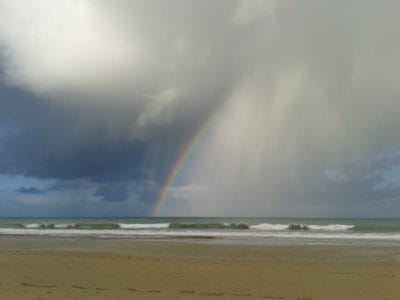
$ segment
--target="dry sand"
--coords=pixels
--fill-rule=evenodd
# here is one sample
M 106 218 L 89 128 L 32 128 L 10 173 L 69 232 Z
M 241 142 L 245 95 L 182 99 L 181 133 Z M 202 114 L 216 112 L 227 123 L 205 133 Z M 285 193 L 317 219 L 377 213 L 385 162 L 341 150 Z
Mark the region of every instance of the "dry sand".
M 321 299 L 372 299 L 376 300 L 391 299 L 396 300 L 400 299 L 400 248 L 386 247 L 379 248 L 328 246 L 239 246 L 169 241 L 85 240 L 0 240 L 0 299 L 198 299 L 294 299 L 298 300 Z

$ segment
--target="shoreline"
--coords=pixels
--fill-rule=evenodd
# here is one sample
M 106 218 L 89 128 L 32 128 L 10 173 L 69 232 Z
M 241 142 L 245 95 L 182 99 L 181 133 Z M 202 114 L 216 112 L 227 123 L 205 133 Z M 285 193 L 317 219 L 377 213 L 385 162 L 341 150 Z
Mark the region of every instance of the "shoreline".
M 68 240 L 44 239 L 35 239 L 25 240 L 0 240 L 0 299 L 7 299 L 164 299 L 355 299 L 398 299 L 400 292 L 400 247 L 380 247 L 325 245 L 293 245 L 289 246 L 257 245 L 231 245 L 203 243 L 196 240 L 160 240 L 156 241 L 116 239 L 72 239 Z
M 270 236 L 225 236 L 201 234 L 193 235 L 184 234 L 184 235 L 103 235 L 98 234 L 88 235 L 50 235 L 35 233 L 26 235 L 20 234 L 0 234 L 0 243 L 6 241 L 24 242 L 25 241 L 35 241 L 39 243 L 45 241 L 61 242 L 66 241 L 76 242 L 88 240 L 89 241 L 120 241 L 141 242 L 175 242 L 216 245 L 247 246 L 283 246 L 287 247 L 294 246 L 330 246 L 375 247 L 379 248 L 386 247 L 400 248 L 400 241 L 387 239 L 370 239 L 366 238 L 362 239 L 358 238 L 330 238 L 300 237 L 296 236 L 290 237 L 286 236 L 282 237 Z

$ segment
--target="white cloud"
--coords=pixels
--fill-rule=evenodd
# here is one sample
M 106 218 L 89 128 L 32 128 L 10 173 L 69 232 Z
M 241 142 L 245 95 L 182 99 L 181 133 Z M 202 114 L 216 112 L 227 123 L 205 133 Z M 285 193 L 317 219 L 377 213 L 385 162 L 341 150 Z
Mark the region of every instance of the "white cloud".
M 88 90 L 94 91 L 103 90 L 104 84 L 109 88 L 111 83 L 115 84 L 119 74 L 135 68 L 142 58 L 142 51 L 139 40 L 133 36 L 132 30 L 128 39 L 124 36 L 119 28 L 97 9 L 94 2 L 81 0 L 63 1 L 40 0 L 33 2 L 20 1 L 2 1 L 0 13 L 0 40 L 6 60 L 6 72 L 7 80 L 12 84 L 28 88 L 39 94 L 45 95 L 49 93 L 53 96 L 60 92 Z
M 214 23 L 204 27 L 207 20 L 200 16 L 193 16 L 182 8 L 186 7 L 203 12 L 208 11 L 208 6 L 194 2 L 183 5 L 180 1 L 152 3 L 145 1 L 118 1 L 112 4 L 107 1 L 73 0 L 39 0 L 34 2 L 17 0 L 1 0 L 0 5 L 0 48 L 3 59 L 4 78 L 9 84 L 26 89 L 51 101 L 106 104 L 112 107 L 121 107 L 132 112 L 132 126 L 133 134 L 148 127 L 161 126 L 169 123 L 177 116 L 171 112 L 179 105 L 185 110 L 189 108 L 195 109 L 220 100 L 210 97 L 219 93 L 220 87 L 215 85 L 224 69 L 221 65 L 225 53 L 218 50 L 222 45 L 213 40 L 221 33 L 229 29 L 219 16 L 210 17 Z M 191 22 L 191 26 L 185 26 L 180 22 Z M 215 86 L 210 89 L 210 82 Z M 216 32 L 214 26 L 220 27 Z

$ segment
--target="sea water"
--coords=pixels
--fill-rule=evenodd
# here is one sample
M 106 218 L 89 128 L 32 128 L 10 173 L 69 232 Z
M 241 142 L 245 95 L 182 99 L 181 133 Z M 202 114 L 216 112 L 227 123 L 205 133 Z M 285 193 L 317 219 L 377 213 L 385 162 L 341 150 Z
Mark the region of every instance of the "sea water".
M 173 217 L 161 217 L 157 218 L 34 218 L 30 219 L 24 218 L 0 218 L 0 237 L 20 236 L 53 237 L 70 237 L 126 238 L 137 239 L 142 238 L 159 239 L 183 238 L 198 239 L 206 239 L 224 241 L 243 241 L 250 243 L 282 244 L 286 243 L 303 244 L 361 244 L 365 243 L 374 244 L 381 244 L 400 245 L 400 219 L 348 219 L 286 218 L 205 218 L 193 217 L 189 218 Z

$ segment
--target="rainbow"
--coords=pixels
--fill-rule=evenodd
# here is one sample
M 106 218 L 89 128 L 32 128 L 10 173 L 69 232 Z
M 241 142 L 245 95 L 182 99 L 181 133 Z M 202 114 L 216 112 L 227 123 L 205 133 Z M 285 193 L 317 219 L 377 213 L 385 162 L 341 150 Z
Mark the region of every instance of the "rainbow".
M 159 193 L 155 206 L 153 208 L 151 215 L 153 217 L 159 216 L 161 211 L 164 204 L 167 199 L 170 188 L 173 186 L 180 172 L 196 146 L 204 135 L 207 130 L 214 122 L 213 122 L 217 114 L 215 111 L 214 113 L 210 114 L 194 133 L 187 144 L 183 147 L 181 152 L 173 165 L 171 170 Z

